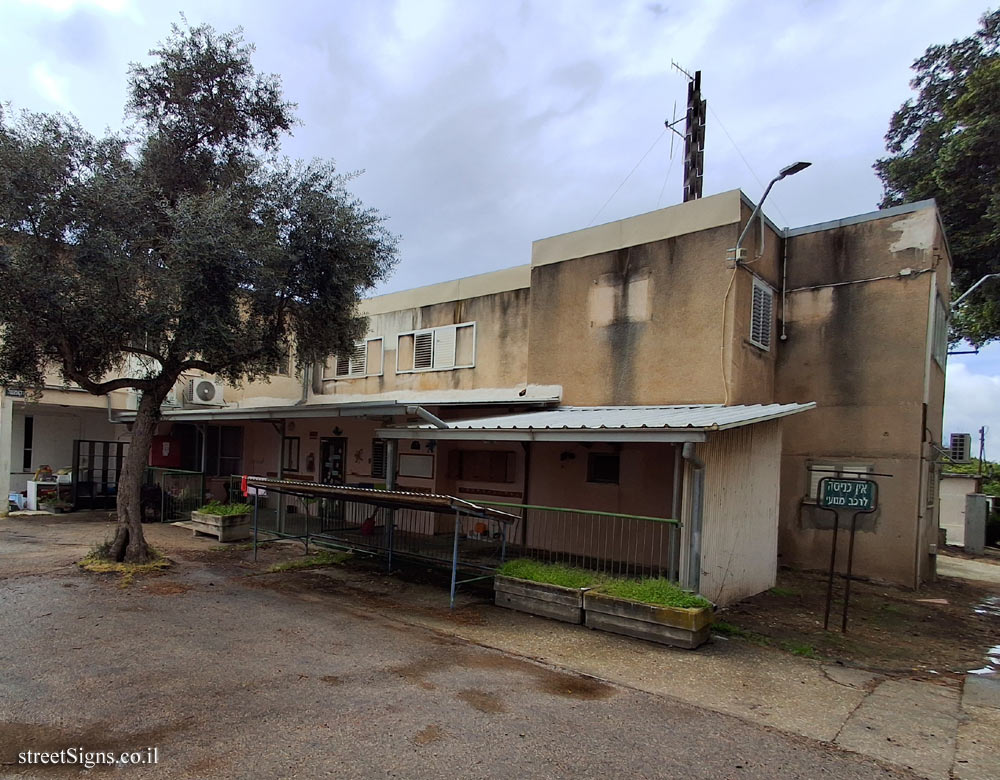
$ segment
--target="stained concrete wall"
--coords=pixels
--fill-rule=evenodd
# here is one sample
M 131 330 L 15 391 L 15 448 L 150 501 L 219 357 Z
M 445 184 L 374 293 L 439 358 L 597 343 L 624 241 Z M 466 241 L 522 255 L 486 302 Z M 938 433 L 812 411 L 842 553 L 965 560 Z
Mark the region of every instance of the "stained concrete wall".
M 893 478 L 880 480 L 880 504 L 875 533 L 858 534 L 855 553 L 855 572 L 914 586 L 934 575 L 930 547 L 936 533 L 936 519 L 926 492 L 932 452 L 929 440 L 940 441 L 943 406 L 944 373 L 931 356 L 933 295 L 947 296 L 951 264 L 933 207 L 912 212 L 794 231 L 788 241 L 788 292 L 784 319 L 788 337 L 778 353 L 775 402 L 816 400 L 816 410 L 786 420 L 782 464 L 780 562 L 808 568 L 823 568 L 829 560 L 830 532 L 814 529 L 818 511 L 807 497 L 810 482 L 808 468 L 813 463 L 863 463 Z
M 769 403 L 773 394 L 774 352 L 754 347 L 749 341 L 753 274 L 777 287 L 780 239 L 771 227 L 764 225 L 764 252 L 760 256 L 760 225 L 755 225 L 745 243 L 752 263 L 741 269 L 730 268 L 726 257 L 750 211 L 738 190 L 662 211 L 535 242 L 531 278 L 528 380 L 533 385 L 562 385 L 565 403 L 584 405 L 617 405 L 685 403 Z

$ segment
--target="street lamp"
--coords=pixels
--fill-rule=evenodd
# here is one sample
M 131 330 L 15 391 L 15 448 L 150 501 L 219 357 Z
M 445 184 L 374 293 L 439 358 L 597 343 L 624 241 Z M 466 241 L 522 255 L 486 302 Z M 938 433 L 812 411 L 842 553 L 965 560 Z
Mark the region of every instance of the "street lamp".
M 742 262 L 745 254 L 742 244 L 752 225 L 771 189 L 776 182 L 788 176 L 793 175 L 809 167 L 811 162 L 799 161 L 785 167 L 770 181 L 739 237 L 734 248 L 729 250 L 728 259 L 734 266 Z

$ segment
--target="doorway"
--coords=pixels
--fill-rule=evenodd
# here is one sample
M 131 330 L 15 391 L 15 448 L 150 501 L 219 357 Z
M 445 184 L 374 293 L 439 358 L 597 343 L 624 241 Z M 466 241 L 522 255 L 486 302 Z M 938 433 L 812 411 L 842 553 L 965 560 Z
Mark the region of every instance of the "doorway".
M 344 485 L 346 480 L 346 453 L 347 439 L 343 437 L 322 437 L 320 441 L 320 482 L 332 485 Z M 344 506 L 341 500 L 321 499 L 319 510 L 320 523 L 322 531 L 329 531 L 342 528 L 344 524 Z

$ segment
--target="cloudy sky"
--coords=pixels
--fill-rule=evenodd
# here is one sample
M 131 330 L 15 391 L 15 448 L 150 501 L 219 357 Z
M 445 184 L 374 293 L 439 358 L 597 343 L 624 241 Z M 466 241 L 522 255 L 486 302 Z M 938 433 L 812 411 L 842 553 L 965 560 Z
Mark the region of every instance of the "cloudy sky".
M 400 265 L 384 292 L 529 262 L 531 240 L 675 204 L 681 200 L 681 147 L 664 132 L 663 120 L 683 111 L 687 79 L 670 64 L 701 71 L 708 110 L 704 194 L 740 187 L 755 199 L 776 170 L 797 159 L 813 161 L 813 167 L 777 185 L 765 210 L 778 225 L 799 226 L 871 211 L 882 193 L 870 164 L 883 153 L 883 137 L 891 113 L 909 96 L 910 63 L 930 45 L 973 33 L 988 1 L 801 0 L 797 2 L 552 0 L 417 0 L 410 2 L 327 0 L 172 0 L 0 0 L 0 99 L 18 108 L 72 112 L 93 132 L 121 126 L 127 63 L 142 60 L 183 12 L 192 24 L 208 22 L 223 31 L 242 26 L 261 70 L 279 73 L 303 123 L 283 147 L 288 156 L 333 158 L 342 171 L 365 171 L 352 185 L 357 196 L 390 216 L 392 229 L 402 237 Z M 946 430 L 967 431 L 990 425 L 988 454 L 1000 460 L 1000 346 L 975 355 L 950 359 Z

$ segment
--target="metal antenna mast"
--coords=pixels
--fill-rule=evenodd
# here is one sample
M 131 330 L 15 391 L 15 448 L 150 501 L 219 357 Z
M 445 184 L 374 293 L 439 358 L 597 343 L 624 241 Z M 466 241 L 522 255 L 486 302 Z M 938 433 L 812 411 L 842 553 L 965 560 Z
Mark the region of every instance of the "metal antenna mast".
M 701 96 L 701 71 L 696 71 L 693 76 L 672 60 L 671 65 L 688 78 L 688 95 L 684 137 L 685 149 L 683 188 L 683 201 L 695 200 L 702 197 L 702 187 L 704 171 L 704 154 L 706 111 L 707 103 Z M 680 121 L 676 120 L 672 122 L 665 122 L 665 126 L 679 136 L 680 132 L 673 126 Z

